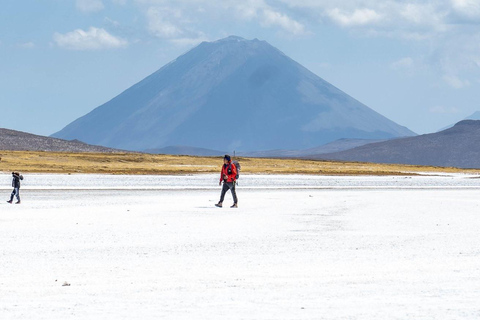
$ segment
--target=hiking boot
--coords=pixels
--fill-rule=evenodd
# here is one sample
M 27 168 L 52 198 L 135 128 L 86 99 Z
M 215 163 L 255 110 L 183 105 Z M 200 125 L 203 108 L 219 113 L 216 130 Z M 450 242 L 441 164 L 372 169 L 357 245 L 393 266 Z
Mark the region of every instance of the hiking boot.
M 215 204 L 216 207 L 222 208 L 222 202 L 218 202 L 220 203 Z
M 237 203 L 235 203 L 229 208 L 238 208 L 238 207 Z
M 16 204 L 21 204 L 21 201 L 20 200 L 15 203 Z
M 9 200 L 6 202 L 12 204 L 12 200 Z

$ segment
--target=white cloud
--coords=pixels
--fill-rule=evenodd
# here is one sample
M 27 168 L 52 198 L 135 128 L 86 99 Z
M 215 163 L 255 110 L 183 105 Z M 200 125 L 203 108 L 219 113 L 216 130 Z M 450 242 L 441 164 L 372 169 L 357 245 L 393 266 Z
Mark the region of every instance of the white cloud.
M 105 23 L 110 25 L 116 28 L 120 27 L 121 25 L 122 24 L 118 21 L 112 19 L 108 17 L 105 17 L 104 20 Z
M 429 109 L 430 113 L 439 114 L 456 114 L 460 112 L 460 110 L 456 107 L 435 106 L 434 106 Z
M 450 75 L 446 75 L 441 78 L 448 84 L 448 85 L 456 89 L 460 89 L 463 88 L 468 87 L 470 86 L 470 82 L 467 80 L 463 80 L 456 76 Z
M 301 1 L 289 0 L 278 0 L 297 12 L 303 12 L 303 15 L 311 20 L 315 19 L 322 24 L 330 23 L 354 30 L 361 29 L 367 35 L 394 37 L 405 39 L 425 39 L 430 32 L 445 32 L 448 28 L 448 14 L 451 9 L 450 0 L 440 0 L 436 1 L 430 0 L 423 1 L 409 0 L 352 0 L 348 1 L 328 0 L 305 0 Z
M 76 5 L 77 9 L 83 12 L 96 12 L 100 11 L 104 9 L 104 5 L 102 1 L 103 0 L 76 0 Z
M 236 20 L 252 22 L 258 22 L 262 27 L 269 28 L 277 28 L 287 33 L 295 35 L 301 35 L 307 33 L 304 25 L 291 17 L 290 15 L 269 5 L 263 0 L 246 0 L 242 1 L 230 0 L 218 1 L 220 0 L 180 0 L 173 2 L 162 0 L 135 0 L 137 4 L 144 7 L 149 32 L 157 37 L 165 39 L 171 39 L 184 38 L 192 30 L 204 31 L 198 27 L 208 25 L 210 21 L 220 21 L 227 20 L 227 27 Z M 195 37 L 187 37 L 193 39 Z
M 20 48 L 27 49 L 33 49 L 35 46 L 36 45 L 32 42 L 25 42 L 27 43 L 23 43 L 16 45 Z
M 167 40 L 178 46 L 192 46 L 204 41 L 210 40 L 202 31 L 195 30 L 195 28 L 191 27 L 192 23 L 188 16 L 185 16 L 182 10 L 178 8 L 164 7 L 156 7 L 155 6 L 147 8 L 146 15 L 148 27 L 148 31 L 154 36 L 161 39 Z M 197 11 L 201 12 L 202 10 Z
M 300 23 L 292 19 L 286 15 L 276 11 L 269 9 L 263 9 L 263 19 L 262 23 L 267 26 L 279 26 L 285 31 L 291 34 L 296 35 L 301 35 L 305 33 L 305 27 Z
M 240 1 L 233 6 L 233 11 L 238 18 L 243 19 L 251 20 L 258 17 L 259 5 L 258 1 Z
M 416 24 L 420 24 L 424 23 L 430 19 L 431 19 L 431 16 L 426 15 L 427 12 L 425 7 L 422 5 L 415 4 L 411 3 L 407 3 L 403 8 L 401 8 L 400 14 L 404 19 L 406 21 Z
M 179 46 L 193 46 L 198 44 L 204 41 L 208 41 L 209 39 L 202 33 L 199 34 L 195 36 L 181 38 L 173 39 L 172 38 L 171 42 Z
M 182 16 L 181 11 L 165 7 L 158 8 L 156 7 L 151 7 L 147 10 L 147 14 L 148 28 L 149 32 L 159 38 L 166 38 L 166 39 L 179 37 L 184 33 L 181 28 L 171 21 L 172 20 L 177 21 L 181 20 Z
M 403 59 L 390 64 L 391 68 L 399 71 L 412 73 L 417 72 L 419 65 L 424 71 L 437 72 L 439 78 L 453 88 L 464 88 L 470 86 L 474 77 L 480 73 L 479 65 L 480 57 L 480 32 L 473 25 L 480 25 L 480 0 L 427 0 L 423 1 L 411 0 L 354 0 L 346 1 L 324 0 L 305 0 L 301 1 L 287 0 L 279 0 L 297 13 L 302 11 L 305 18 L 301 21 L 307 21 L 306 28 L 316 19 L 317 23 L 324 24 L 334 24 L 355 32 L 355 36 L 361 36 L 394 39 L 411 42 L 416 42 L 415 46 L 423 51 L 421 56 L 413 56 L 409 59 Z M 418 64 L 419 58 L 423 63 Z
M 59 47 L 72 50 L 96 50 L 116 48 L 126 47 L 129 43 L 125 40 L 114 36 L 108 33 L 106 30 L 93 27 L 89 27 L 91 28 L 87 31 L 79 29 L 73 31 L 65 34 L 55 33 L 53 37 L 55 42 Z
M 350 14 L 343 11 L 338 8 L 333 8 L 335 9 L 328 10 L 327 14 L 334 22 L 343 26 L 362 26 L 372 24 L 377 22 L 381 20 L 382 16 L 374 10 L 370 9 L 356 9 Z
M 468 32 L 471 28 L 464 28 L 462 24 L 460 29 L 450 32 L 434 44 L 436 49 L 428 57 L 430 65 L 434 68 L 438 70 L 438 75 L 441 80 L 450 86 L 457 89 L 465 88 L 471 86 L 480 75 L 480 32 Z
M 405 70 L 410 71 L 414 66 L 414 62 L 413 58 L 409 57 L 406 57 L 394 62 L 391 64 L 391 68 L 395 70 Z
M 461 16 L 463 16 L 470 19 L 480 18 L 480 2 L 477 0 L 451 0 L 452 7 L 455 13 L 456 13 Z
M 416 32 L 423 32 L 427 31 L 440 32 L 440 33 L 448 30 L 448 25 L 447 18 L 448 12 L 442 6 L 438 6 L 428 3 L 421 4 L 413 3 L 408 3 L 403 5 L 399 11 L 400 14 L 399 21 L 405 24 L 407 28 Z
M 262 0 L 248 0 L 244 1 L 237 1 L 225 4 L 223 8 L 227 11 L 233 11 L 238 18 L 245 20 L 258 20 L 261 26 L 268 27 L 279 27 L 288 34 L 297 35 L 301 35 L 306 33 L 305 26 L 301 23 L 292 18 L 287 14 L 269 5 Z

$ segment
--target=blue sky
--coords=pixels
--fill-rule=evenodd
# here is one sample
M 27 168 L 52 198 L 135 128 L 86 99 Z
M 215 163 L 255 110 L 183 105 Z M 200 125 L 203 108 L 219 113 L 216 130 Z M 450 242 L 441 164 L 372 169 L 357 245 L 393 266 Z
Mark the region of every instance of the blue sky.
M 265 40 L 321 77 L 386 117 L 420 134 L 432 132 L 463 119 L 480 109 L 480 0 L 407 1 L 403 0 L 336 0 L 245 0 L 241 1 L 223 0 L 4 0 L 0 7 L 0 127 L 47 135 L 54 133 L 72 121 L 101 105 L 183 53 L 204 41 L 212 41 L 231 35 Z

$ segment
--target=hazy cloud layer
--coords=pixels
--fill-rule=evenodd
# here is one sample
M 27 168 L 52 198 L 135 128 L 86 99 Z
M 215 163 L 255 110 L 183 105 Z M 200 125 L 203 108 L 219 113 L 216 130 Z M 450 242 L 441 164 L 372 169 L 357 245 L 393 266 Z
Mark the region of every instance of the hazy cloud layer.
M 388 0 L 381 1 L 365 0 L 340 1 L 326 0 L 307 0 L 303 1 L 285 0 L 268 1 L 258 0 L 235 1 L 229 0 L 180 0 L 176 1 L 152 0 L 134 0 L 137 4 L 145 8 L 147 12 L 161 9 L 173 12 L 181 11 L 181 18 L 176 27 L 182 29 L 179 25 L 185 22 L 194 23 L 198 26 L 207 25 L 220 16 L 228 16 L 241 20 L 248 20 L 253 21 L 264 27 L 275 27 L 294 35 L 300 35 L 307 34 L 320 25 L 332 24 L 347 28 L 370 28 L 370 34 L 393 36 L 415 40 L 420 40 L 438 33 L 446 32 L 463 23 L 480 23 L 480 3 L 476 0 L 410 1 Z M 163 22 L 162 17 L 146 14 L 150 24 L 165 24 L 169 30 L 168 22 Z M 178 18 L 177 13 L 169 18 Z
M 327 11 L 327 15 L 336 23 L 340 25 L 345 27 L 354 26 L 371 25 L 381 21 L 383 17 L 378 13 L 371 9 L 357 9 L 352 12 L 347 12 L 343 11 L 338 8 L 335 8 Z
M 28 42 L 24 43 L 21 43 L 16 45 L 20 48 L 27 49 L 31 49 L 35 48 L 35 44 L 32 42 Z
M 216 21 L 231 17 L 239 23 L 247 21 L 250 23 L 256 23 L 259 27 L 268 28 L 277 28 L 278 30 L 291 35 L 302 35 L 306 34 L 306 29 L 304 25 L 290 16 L 288 12 L 282 11 L 268 4 L 262 0 L 230 1 L 232 0 L 221 1 L 213 0 L 214 1 L 198 0 L 194 1 L 182 0 L 173 2 L 158 0 L 136 0 L 137 4 L 144 8 L 148 29 L 152 34 L 161 38 L 169 38 L 173 40 L 176 37 L 193 39 L 196 37 L 187 36 L 188 30 L 197 30 L 210 25 L 210 21 Z M 201 34 L 204 32 L 197 32 Z
M 180 0 L 176 1 L 156 0 L 134 0 L 136 4 L 144 8 L 150 31 L 155 24 L 154 30 L 170 34 L 182 29 L 184 23 L 193 24 L 200 28 L 210 23 L 215 23 L 217 17 L 228 16 L 238 20 L 247 20 L 265 28 L 277 28 L 281 31 L 293 35 L 308 35 L 321 25 L 336 25 L 344 28 L 359 29 L 365 29 L 367 35 L 395 37 L 412 40 L 422 40 L 459 28 L 461 24 L 472 23 L 480 24 L 480 2 L 476 0 L 405 1 L 397 0 L 355 0 L 345 1 L 323 0 L 274 0 L 270 1 L 260 0 L 247 0 L 243 1 L 225 0 Z M 166 21 L 164 16 L 151 14 L 152 9 L 175 13 L 169 17 L 170 21 Z M 182 16 L 177 16 L 180 11 Z
M 292 0 L 247 0 L 243 1 L 225 0 L 180 0 L 176 1 L 156 0 L 132 0 L 144 10 L 148 32 L 155 37 L 166 39 L 178 44 L 193 44 L 216 36 L 207 34 L 218 23 L 218 29 L 223 28 L 218 21 L 223 17 L 230 17 L 234 23 L 252 23 L 262 28 L 275 29 L 283 35 L 294 36 L 308 36 L 314 34 L 321 28 L 328 25 L 352 31 L 354 36 L 376 37 L 417 42 L 431 52 L 429 56 L 421 57 L 424 65 L 440 66 L 441 78 L 446 84 L 455 88 L 463 88 L 470 85 L 470 80 L 462 78 L 467 69 L 474 65 L 480 65 L 480 52 L 479 47 L 471 44 L 478 40 L 480 33 L 474 26 L 480 25 L 480 0 L 437 0 L 415 1 L 393 0 L 351 0 L 347 1 L 327 0 L 306 0 L 302 1 Z M 408 69 L 410 74 L 416 72 L 412 60 L 392 62 L 393 70 Z M 462 52 L 460 56 L 451 54 L 451 51 Z M 462 41 L 456 40 L 460 36 Z
M 103 0 L 76 0 L 76 8 L 81 11 L 84 12 L 95 12 L 100 11 L 104 9 L 104 5 L 102 1 Z
M 86 31 L 79 29 L 73 31 L 65 34 L 55 33 L 53 37 L 55 42 L 59 47 L 72 50 L 95 50 L 117 48 L 124 47 L 128 45 L 127 41 L 109 34 L 106 30 L 93 27 L 90 27 L 88 31 Z
M 313 35 L 324 26 L 332 26 L 351 31 L 355 37 L 370 37 L 394 39 L 401 41 L 412 41 L 429 48 L 430 53 L 420 58 L 423 66 L 430 65 L 440 71 L 439 78 L 446 84 L 457 89 L 465 88 L 471 85 L 472 68 L 480 68 L 480 47 L 476 44 L 480 38 L 480 33 L 475 26 L 480 26 L 480 0 L 437 0 L 415 1 L 393 0 L 349 0 L 345 1 L 329 0 L 246 0 L 242 1 L 226 0 L 76 0 L 76 6 L 79 11 L 86 13 L 102 11 L 109 4 L 121 5 L 134 4 L 133 8 L 140 11 L 144 20 L 144 32 L 156 38 L 169 41 L 173 44 L 183 46 L 192 46 L 202 41 L 216 39 L 219 35 L 210 33 L 212 29 L 220 32 L 225 29 L 224 34 L 228 34 L 228 23 L 253 24 L 257 27 L 277 31 L 281 35 L 292 37 L 307 37 Z M 87 32 L 79 29 L 66 34 L 55 34 L 54 39 L 58 46 L 74 50 L 94 50 L 123 47 L 127 45 L 128 41 L 114 36 L 103 29 L 90 28 Z M 414 74 L 419 64 L 413 62 L 420 57 L 411 57 L 396 61 L 392 61 L 390 67 L 394 70 Z

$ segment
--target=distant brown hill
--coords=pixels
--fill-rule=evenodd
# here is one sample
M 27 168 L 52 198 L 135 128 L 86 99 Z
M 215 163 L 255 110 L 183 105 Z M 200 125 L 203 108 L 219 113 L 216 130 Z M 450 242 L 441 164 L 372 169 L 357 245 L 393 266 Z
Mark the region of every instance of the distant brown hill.
M 62 152 L 98 152 L 102 153 L 109 152 L 118 152 L 119 150 L 98 146 L 86 144 L 80 141 L 76 140 L 71 141 L 48 137 L 8 129 L 0 128 L 0 150 L 25 151 L 39 151 Z
M 440 132 L 412 137 L 389 140 L 382 142 L 369 144 L 341 152 L 317 155 L 309 158 L 335 160 L 398 164 L 420 165 L 465 168 L 480 168 L 480 120 L 465 120 L 458 123 L 453 127 Z

